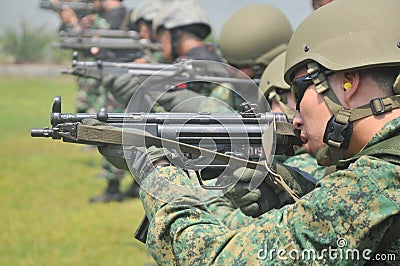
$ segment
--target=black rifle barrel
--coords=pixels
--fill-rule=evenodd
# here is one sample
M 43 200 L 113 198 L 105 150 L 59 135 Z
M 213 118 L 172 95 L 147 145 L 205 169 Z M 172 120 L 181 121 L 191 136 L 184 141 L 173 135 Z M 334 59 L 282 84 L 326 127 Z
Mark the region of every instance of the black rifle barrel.
M 196 66 L 193 66 L 190 61 L 176 64 L 166 64 L 132 63 L 111 62 L 105 61 L 98 61 L 94 62 L 90 61 L 78 61 L 74 60 L 72 64 L 73 68 L 68 70 L 68 69 L 62 71 L 63 74 L 72 74 L 74 75 L 92 78 L 101 78 L 101 73 L 94 71 L 90 71 L 91 68 L 98 69 L 99 71 L 103 71 L 108 74 L 119 74 L 130 73 L 135 76 L 149 76 L 170 77 L 179 80 L 186 81 L 197 81 L 210 82 L 223 83 L 244 84 L 248 84 L 252 83 L 259 84 L 259 79 L 238 78 L 223 76 L 208 76 L 200 74 L 196 71 Z M 226 71 L 220 74 L 227 74 Z

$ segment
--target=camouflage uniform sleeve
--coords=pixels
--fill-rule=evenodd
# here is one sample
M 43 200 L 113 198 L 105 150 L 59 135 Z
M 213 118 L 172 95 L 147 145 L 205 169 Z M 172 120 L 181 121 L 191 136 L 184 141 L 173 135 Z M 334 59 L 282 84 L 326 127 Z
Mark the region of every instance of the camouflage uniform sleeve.
M 211 264 L 222 265 L 252 265 L 285 263 L 290 265 L 295 264 L 340 264 L 363 265 L 365 256 L 371 256 L 378 245 L 385 231 L 390 227 L 393 215 L 399 213 L 400 187 L 399 167 L 376 158 L 363 156 L 347 170 L 338 171 L 322 179 L 318 187 L 295 203 L 266 213 L 259 219 L 237 230 L 231 230 L 200 202 L 198 194 L 193 193 L 189 190 L 183 192 L 182 186 L 196 185 L 196 180 L 188 178 L 182 170 L 174 167 L 163 167 L 151 173 L 142 183 L 141 196 L 150 224 L 147 245 L 154 259 L 161 265 L 207 265 Z M 183 194 L 178 199 L 160 200 L 154 193 L 168 195 Z M 161 180 L 171 182 L 175 186 L 166 186 Z M 359 259 L 351 257 L 356 251 L 359 252 Z M 399 257 L 400 248 L 394 249 Z
M 130 73 L 126 73 L 121 75 L 115 75 L 111 74 L 107 75 L 103 78 L 102 84 L 101 84 L 104 89 L 112 94 L 115 99 L 124 106 L 126 106 L 141 84 L 142 80 L 136 76 L 134 76 Z
M 249 224 L 255 220 L 255 219 L 242 213 L 239 208 L 235 207 L 233 203 L 226 197 L 220 197 L 211 201 L 206 205 L 209 211 L 219 218 L 222 223 L 230 229 L 234 230 L 242 227 Z
M 108 29 L 110 28 L 110 24 L 103 18 L 98 14 L 95 14 L 95 18 L 94 22 L 91 26 L 91 29 Z

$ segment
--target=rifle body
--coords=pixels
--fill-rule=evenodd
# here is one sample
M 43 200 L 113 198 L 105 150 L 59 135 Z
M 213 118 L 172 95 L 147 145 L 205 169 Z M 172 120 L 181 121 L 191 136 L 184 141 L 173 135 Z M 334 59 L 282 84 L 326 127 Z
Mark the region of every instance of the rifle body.
M 87 14 L 95 12 L 95 8 L 93 3 L 76 2 L 60 1 L 55 4 L 50 1 L 43 0 L 39 2 L 39 7 L 43 9 L 51 10 L 56 11 L 62 11 L 64 6 L 72 9 L 73 10 L 77 13 L 83 13 Z
M 111 74 L 117 76 L 129 73 L 133 76 L 140 77 L 143 81 L 147 79 L 146 87 L 136 92 L 138 100 L 135 110 L 149 110 L 149 108 L 159 96 L 167 91 L 172 91 L 177 89 L 176 84 L 183 83 L 190 83 L 193 81 L 199 81 L 205 84 L 209 84 L 211 89 L 217 84 L 229 84 L 233 86 L 231 93 L 232 108 L 238 110 L 240 105 L 244 102 L 258 102 L 260 92 L 257 85 L 259 81 L 258 79 L 240 78 L 234 77 L 230 67 L 225 68 L 225 65 L 219 63 L 213 62 L 211 64 L 213 68 L 208 68 L 208 61 L 196 60 L 188 60 L 173 64 L 160 64 L 123 63 L 102 61 L 99 60 L 95 62 L 73 60 L 71 69 L 66 69 L 62 70 L 62 74 L 70 74 L 81 77 L 97 79 L 101 81 L 104 75 Z M 186 87 L 197 92 L 197 88 L 203 89 L 202 86 L 190 86 Z M 262 103 L 261 112 L 267 108 Z
M 118 128 L 131 129 L 138 129 L 160 139 L 170 140 L 176 143 L 183 143 L 193 147 L 199 147 L 230 156 L 242 158 L 253 161 L 265 160 L 265 155 L 262 148 L 262 135 L 267 127 L 276 123 L 284 123 L 288 120 L 283 113 L 252 113 L 252 109 L 241 114 L 235 113 L 117 113 L 79 113 L 73 114 L 61 113 L 61 97 L 56 97 L 53 103 L 51 118 L 51 128 L 35 128 L 31 130 L 31 137 L 50 137 L 54 139 L 61 139 L 65 142 L 100 146 L 107 144 L 107 140 L 82 138 L 79 134 L 80 127 L 84 128 L 81 122 L 85 119 L 95 119 Z M 213 170 L 226 168 L 225 164 L 218 160 L 211 162 L 198 154 L 190 154 L 191 150 L 178 151 L 182 147 L 176 147 L 180 157 L 184 155 L 187 168 L 196 171 L 206 169 L 209 165 Z M 277 134 L 276 139 L 276 152 L 283 154 L 290 150 L 293 144 L 299 144 L 299 140 L 295 137 Z M 150 142 L 145 145 L 163 145 L 163 142 Z M 122 145 L 124 143 L 113 143 Z
M 101 49 L 122 50 L 139 50 L 148 49 L 156 51 L 161 49 L 160 45 L 144 39 L 121 38 L 111 37 L 79 37 L 81 36 L 73 37 L 66 37 L 60 36 L 59 43 L 54 44 L 53 46 L 59 48 L 77 50 L 88 50 L 93 47 L 97 47 Z
M 61 31 L 59 34 L 60 37 L 81 37 L 90 38 L 96 36 L 96 37 L 113 38 L 128 38 L 136 40 L 140 40 L 141 38 L 139 33 L 135 31 L 129 30 L 104 29 L 84 29 L 80 30 L 75 30 Z

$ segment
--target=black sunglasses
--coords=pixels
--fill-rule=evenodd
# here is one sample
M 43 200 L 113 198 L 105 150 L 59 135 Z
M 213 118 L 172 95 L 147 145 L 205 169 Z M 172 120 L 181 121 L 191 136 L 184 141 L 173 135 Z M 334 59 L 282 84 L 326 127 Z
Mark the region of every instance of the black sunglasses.
M 318 76 L 320 72 L 316 72 L 312 74 L 307 74 L 294 79 L 291 84 L 291 91 L 293 96 L 296 103 L 296 110 L 300 110 L 300 103 L 308 87 L 310 87 L 313 83 L 313 79 L 314 79 Z M 333 73 L 332 71 L 326 70 L 321 73 L 323 73 L 327 76 Z

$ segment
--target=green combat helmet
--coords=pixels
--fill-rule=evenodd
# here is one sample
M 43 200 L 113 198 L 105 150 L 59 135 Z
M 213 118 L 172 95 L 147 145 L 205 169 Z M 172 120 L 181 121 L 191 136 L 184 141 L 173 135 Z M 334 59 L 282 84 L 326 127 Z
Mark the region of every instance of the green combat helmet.
M 373 0 L 336 0 L 315 11 L 300 24 L 289 42 L 285 62 L 285 72 L 284 77 L 287 83 L 292 82 L 296 70 L 300 67 L 308 67 L 307 73 L 315 84 L 318 93 L 322 94 L 333 115 L 329 122 L 325 131 L 324 142 L 328 145 L 323 148 L 320 155 L 326 158 L 331 157 L 331 163 L 341 159 L 341 150 L 348 147 L 352 131 L 352 122 L 369 116 L 382 114 L 400 106 L 399 77 L 393 86 L 393 96 L 373 99 L 369 104 L 349 110 L 342 106 L 328 83 L 326 76 L 329 72 L 348 70 L 355 70 L 381 67 L 400 66 L 400 37 L 399 33 L 400 21 L 398 14 L 400 7 L 400 0 L 383 0 L 378 3 Z M 295 86 L 292 93 L 296 95 Z M 399 73 L 393 73 L 394 78 Z
M 222 30 L 220 40 L 220 49 L 225 59 L 231 64 L 238 67 L 263 65 L 267 66 L 276 56 L 285 51 L 288 43 L 293 31 L 289 21 L 282 11 L 272 6 L 263 4 L 255 4 L 241 9 L 232 15 L 225 23 Z
M 284 77 L 284 70 L 285 56 L 286 52 L 283 52 L 274 59 L 270 63 L 262 74 L 259 87 L 262 93 L 261 97 L 265 97 L 271 105 L 272 101 L 276 102 L 287 116 L 289 120 L 293 120 L 296 113 L 293 109 L 287 106 L 287 101 L 286 92 L 290 92 L 290 86 L 285 82 Z
M 192 0 L 176 0 L 170 2 L 162 8 L 166 8 L 156 16 L 153 21 L 153 30 L 157 30 L 155 31 L 158 32 L 163 29 L 168 30 L 172 32 L 176 30 L 184 30 L 190 32 L 195 35 L 201 39 L 205 39 L 209 35 L 211 31 L 211 26 L 208 18 L 204 11 L 201 7 L 196 1 Z
M 152 22 L 153 20 L 162 9 L 164 3 L 168 1 L 164 0 L 145 0 L 138 4 L 135 8 L 135 18 L 134 16 L 135 23 L 137 23 L 141 20 L 142 20 L 149 24 L 150 27 L 152 27 Z

